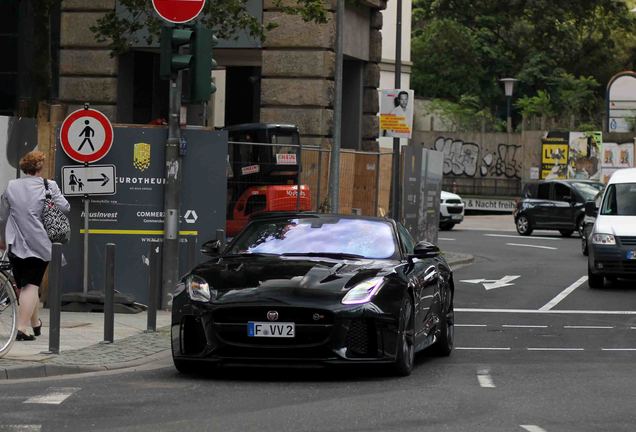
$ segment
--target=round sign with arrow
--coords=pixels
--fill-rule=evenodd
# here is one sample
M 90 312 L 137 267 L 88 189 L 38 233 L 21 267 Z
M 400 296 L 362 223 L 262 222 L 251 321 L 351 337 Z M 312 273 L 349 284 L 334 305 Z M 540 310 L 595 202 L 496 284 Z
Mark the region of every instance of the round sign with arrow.
M 92 109 L 85 108 L 72 112 L 63 122 L 60 131 L 60 138 L 61 146 L 65 153 L 72 159 L 78 162 L 87 163 L 95 162 L 102 158 L 108 153 L 112 146 L 113 142 L 113 130 L 112 125 L 106 116 L 99 111 Z

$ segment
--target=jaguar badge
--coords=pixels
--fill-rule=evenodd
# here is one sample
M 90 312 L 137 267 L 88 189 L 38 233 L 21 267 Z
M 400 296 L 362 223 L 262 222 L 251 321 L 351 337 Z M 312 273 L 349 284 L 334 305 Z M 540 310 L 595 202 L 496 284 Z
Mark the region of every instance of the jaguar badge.
M 268 311 L 267 314 L 267 319 L 270 321 L 276 321 L 279 319 L 279 315 L 277 311 Z

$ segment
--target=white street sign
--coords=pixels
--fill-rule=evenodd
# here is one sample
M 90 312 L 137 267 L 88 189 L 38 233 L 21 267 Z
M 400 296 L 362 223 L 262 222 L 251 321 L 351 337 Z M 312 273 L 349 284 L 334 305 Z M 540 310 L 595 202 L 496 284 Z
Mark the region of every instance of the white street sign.
M 114 165 L 91 165 L 89 166 L 79 165 L 73 166 L 62 166 L 62 194 L 69 196 L 96 195 L 112 195 L 116 193 L 116 173 Z
M 461 280 L 460 282 L 470 283 L 475 284 L 483 284 L 484 288 L 488 290 L 514 285 L 513 283 L 509 283 L 520 277 L 519 275 L 511 276 L 507 275 L 498 280 L 477 279 L 469 280 Z

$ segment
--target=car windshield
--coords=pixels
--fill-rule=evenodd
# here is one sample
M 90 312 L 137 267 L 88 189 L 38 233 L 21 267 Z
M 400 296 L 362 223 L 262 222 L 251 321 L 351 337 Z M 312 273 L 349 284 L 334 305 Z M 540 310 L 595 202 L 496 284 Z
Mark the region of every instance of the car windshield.
M 309 254 L 317 256 L 325 256 L 360 257 L 378 259 L 387 259 L 394 258 L 397 251 L 395 237 L 390 222 L 333 217 L 321 217 L 319 218 L 295 218 L 291 219 L 254 221 L 241 233 L 228 251 L 228 254 L 259 254 L 298 255 Z
M 626 183 L 624 184 L 613 184 L 609 185 L 604 198 L 601 210 L 601 215 L 632 216 L 636 215 L 636 183 Z
M 587 182 L 573 182 L 572 186 L 581 194 L 585 201 L 591 201 L 595 200 L 597 196 L 602 192 L 605 186 L 603 183 Z

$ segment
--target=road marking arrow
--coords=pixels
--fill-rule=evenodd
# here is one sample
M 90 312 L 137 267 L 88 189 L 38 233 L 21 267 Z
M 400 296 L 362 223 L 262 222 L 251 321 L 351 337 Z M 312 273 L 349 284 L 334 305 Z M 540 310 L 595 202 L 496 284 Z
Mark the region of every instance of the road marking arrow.
M 475 284 L 483 284 L 484 288 L 488 290 L 514 285 L 513 283 L 509 283 L 520 277 L 520 275 L 507 275 L 498 280 L 477 279 L 469 280 L 461 280 L 460 282 L 470 283 Z
M 91 178 L 87 179 L 87 181 L 92 182 L 103 182 L 101 185 L 102 187 L 106 185 L 109 181 L 110 180 L 108 176 L 104 173 L 101 173 L 102 178 Z

